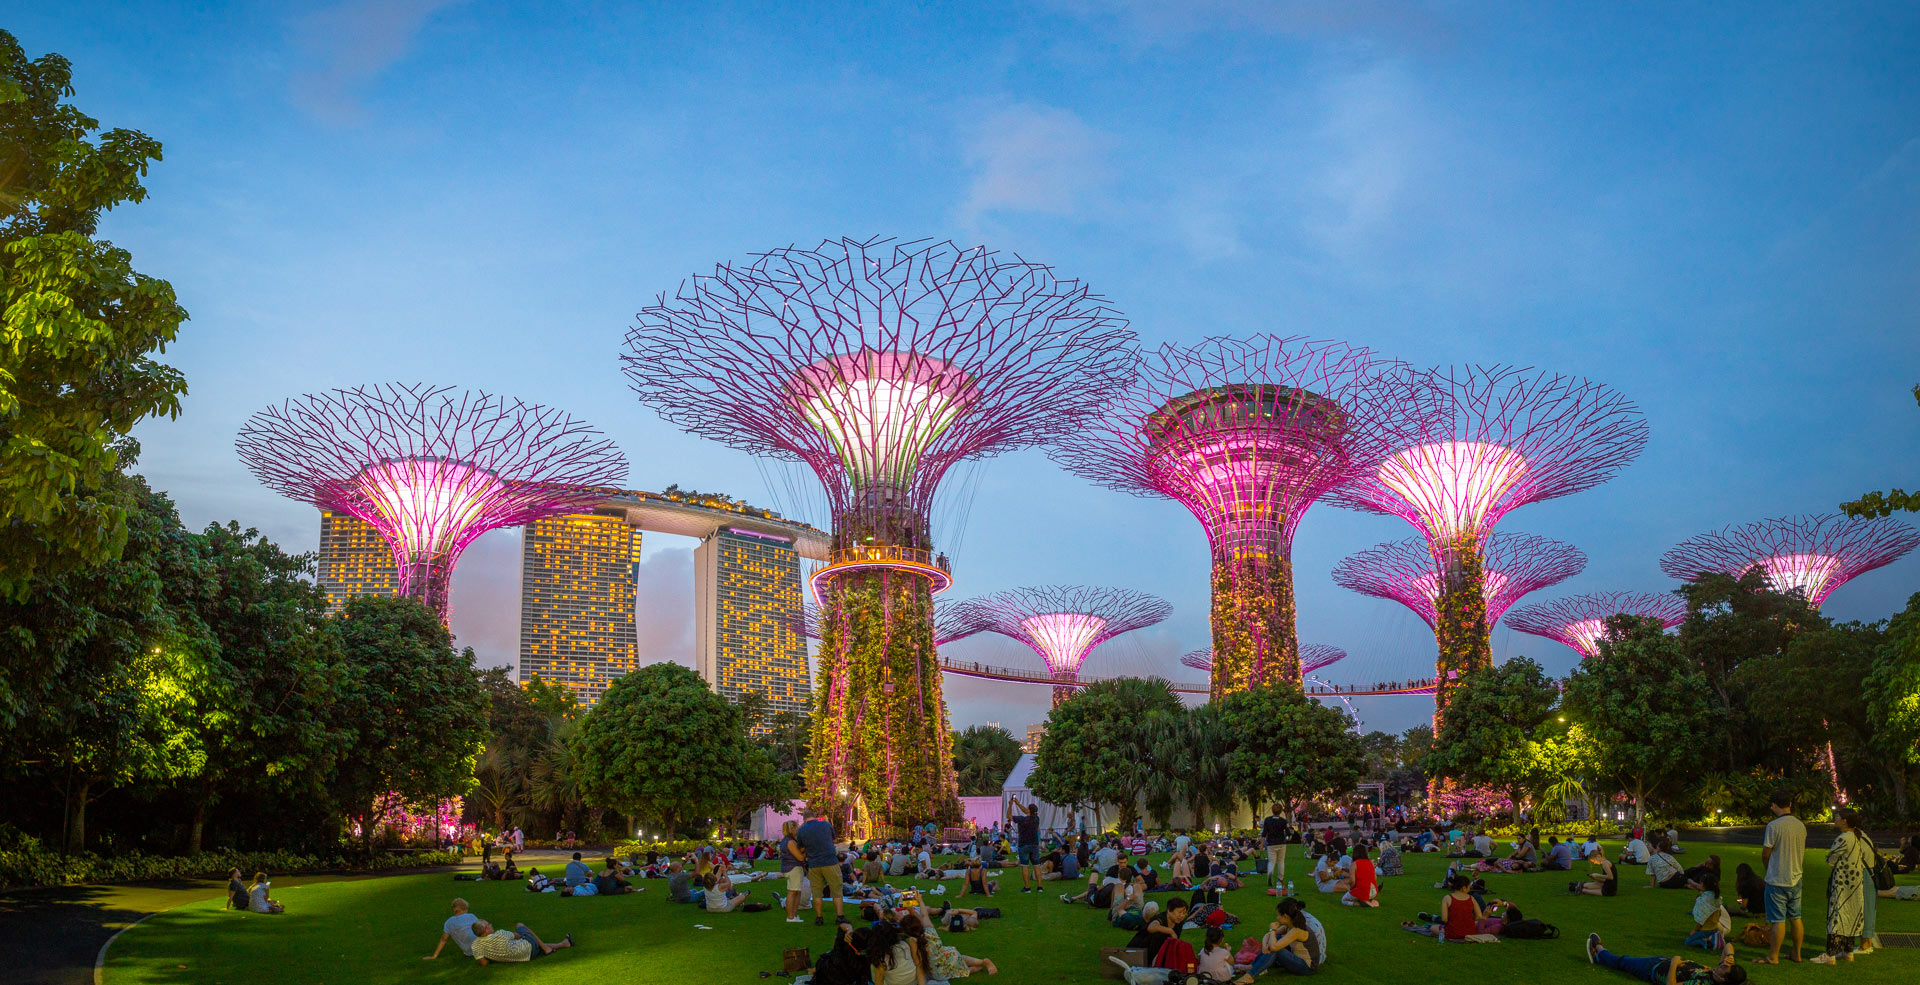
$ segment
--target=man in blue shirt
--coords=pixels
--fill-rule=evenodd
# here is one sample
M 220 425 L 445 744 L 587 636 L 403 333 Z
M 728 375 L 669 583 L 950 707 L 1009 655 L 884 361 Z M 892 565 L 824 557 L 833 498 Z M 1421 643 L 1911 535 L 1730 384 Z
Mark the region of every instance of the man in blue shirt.
M 1023 885 L 1022 892 L 1027 893 L 1038 887 L 1040 881 L 1037 869 L 1039 858 L 1039 831 L 1037 819 L 1037 805 L 1033 803 L 1022 805 L 1016 800 L 1012 802 L 1016 810 L 1012 819 L 1012 823 L 1017 832 L 1016 847 L 1016 860 L 1020 867 Z
M 822 898 L 830 895 L 838 918 L 844 918 L 844 885 L 832 824 L 823 817 L 815 817 L 800 825 L 795 837 L 805 854 L 809 881 L 813 895 L 817 926 L 824 925 Z
M 569 887 L 576 887 L 590 881 L 592 877 L 591 869 L 582 860 L 581 853 L 575 852 L 565 869 L 564 882 Z

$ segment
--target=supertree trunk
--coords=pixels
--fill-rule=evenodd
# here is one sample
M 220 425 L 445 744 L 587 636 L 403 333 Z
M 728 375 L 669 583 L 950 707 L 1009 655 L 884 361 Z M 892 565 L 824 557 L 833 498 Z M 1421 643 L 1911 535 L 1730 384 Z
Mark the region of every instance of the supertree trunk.
M 878 824 L 890 828 L 928 821 L 957 822 L 960 816 L 950 737 L 932 631 L 932 599 L 926 580 L 908 573 L 884 570 L 849 572 L 834 579 L 822 611 L 822 662 L 818 687 L 821 696 L 814 724 L 814 753 L 807 766 L 809 803 L 835 805 L 833 816 L 844 816 L 850 800 L 862 798 Z
M 1074 694 L 1079 688 L 1063 685 L 1054 685 L 1052 695 L 1051 708 L 1057 708 Z
M 1435 633 L 1438 650 L 1436 666 L 1436 724 L 1439 710 L 1445 706 L 1455 676 L 1492 666 L 1490 631 L 1483 588 L 1484 572 L 1484 549 L 1478 537 L 1470 534 L 1458 537 L 1444 546 L 1436 559 L 1440 574 L 1436 603 Z
M 1212 623 L 1214 647 L 1211 697 L 1216 700 L 1230 693 L 1272 682 L 1298 683 L 1301 679 L 1291 559 L 1278 550 L 1267 556 L 1216 557 L 1213 570 Z

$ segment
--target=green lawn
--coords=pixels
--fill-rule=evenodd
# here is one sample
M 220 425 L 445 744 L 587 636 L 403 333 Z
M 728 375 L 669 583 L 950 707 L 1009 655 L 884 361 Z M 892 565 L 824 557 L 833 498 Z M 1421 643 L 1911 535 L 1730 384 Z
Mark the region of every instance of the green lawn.
M 642 881 L 648 891 L 623 897 L 574 899 L 525 893 L 519 884 L 456 882 L 444 874 L 350 880 L 285 890 L 285 916 L 226 913 L 215 898 L 156 915 L 114 942 L 106 964 L 108 985 L 144 983 L 361 983 L 502 980 L 576 984 L 583 981 L 705 983 L 758 981 L 760 971 L 778 972 L 781 948 L 829 944 L 830 928 L 785 923 L 782 912 L 719 914 L 665 902 L 663 880 Z M 1443 946 L 1399 930 L 1399 922 L 1436 905 L 1441 894 L 1431 888 L 1446 862 L 1433 855 L 1409 858 L 1408 875 L 1386 879 L 1378 910 L 1340 907 L 1332 896 L 1311 896 L 1310 906 L 1328 928 L 1330 959 L 1319 977 L 1333 982 L 1441 983 L 1629 981 L 1623 976 L 1587 967 L 1580 942 L 1597 929 L 1613 949 L 1628 954 L 1673 954 L 1688 929 L 1691 892 L 1640 889 L 1641 871 L 1624 866 L 1621 895 L 1612 899 L 1561 896 L 1568 878 L 1558 873 L 1492 877 L 1491 890 L 1562 929 L 1562 940 Z M 1099 911 L 1058 903 L 1058 882 L 1043 894 L 1021 895 L 1017 888 L 994 899 L 1007 916 L 951 940 L 965 953 L 995 959 L 1006 982 L 1099 982 L 1098 947 L 1124 944 L 1127 934 L 1108 927 Z M 425 962 L 453 895 L 469 898 L 476 913 L 506 927 L 524 921 L 550 941 L 572 932 L 581 946 L 528 965 L 479 966 L 450 949 L 439 961 Z M 1749 967 L 1756 982 L 1826 981 L 1839 976 L 1856 983 L 1920 981 L 1920 950 L 1887 949 L 1839 969 L 1813 966 Z M 1228 909 L 1246 920 L 1229 941 L 1264 932 L 1273 905 L 1260 886 L 1229 894 Z M 1806 876 L 1809 957 L 1823 936 L 1825 866 L 1810 852 Z M 1881 900 L 1882 931 L 1920 933 L 1920 902 Z M 1758 862 L 1758 848 L 1719 848 L 1729 874 L 1739 861 Z M 1683 860 L 1698 860 L 1712 847 L 1695 843 Z M 754 888 L 754 897 L 769 900 L 774 882 Z M 1297 857 L 1288 869 L 1303 876 Z M 1758 953 L 1742 947 L 1743 960 Z

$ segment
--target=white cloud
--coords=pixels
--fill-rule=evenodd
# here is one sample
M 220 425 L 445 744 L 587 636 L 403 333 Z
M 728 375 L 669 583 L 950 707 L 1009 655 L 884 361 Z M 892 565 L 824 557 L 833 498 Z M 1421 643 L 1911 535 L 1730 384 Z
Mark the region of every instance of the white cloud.
M 1092 127 L 1071 111 L 1051 106 L 1022 103 L 1000 109 L 981 119 L 967 134 L 964 161 L 975 173 L 961 216 L 969 222 L 990 211 L 1041 213 L 1064 216 L 1078 215 L 1097 201 L 1112 176 L 1107 157 L 1115 142 L 1111 136 Z
M 357 122 L 362 114 L 358 90 L 407 55 L 418 32 L 432 13 L 463 0 L 343 0 L 295 19 L 290 31 L 293 44 L 307 54 L 311 65 L 293 72 L 289 80 L 291 98 L 301 108 L 318 119 L 339 125 Z

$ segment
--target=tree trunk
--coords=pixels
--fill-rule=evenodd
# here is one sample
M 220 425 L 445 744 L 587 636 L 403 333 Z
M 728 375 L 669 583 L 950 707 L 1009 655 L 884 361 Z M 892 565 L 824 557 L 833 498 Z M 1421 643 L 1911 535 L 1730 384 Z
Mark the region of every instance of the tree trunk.
M 68 797 L 68 813 L 67 846 L 69 851 L 75 852 L 84 851 L 86 831 L 85 814 L 93 779 L 81 777 L 70 790 Z
M 204 798 L 195 804 L 193 817 L 189 830 L 186 849 L 187 854 L 191 856 L 200 854 L 202 849 L 202 842 L 206 818 L 208 811 L 206 802 Z

